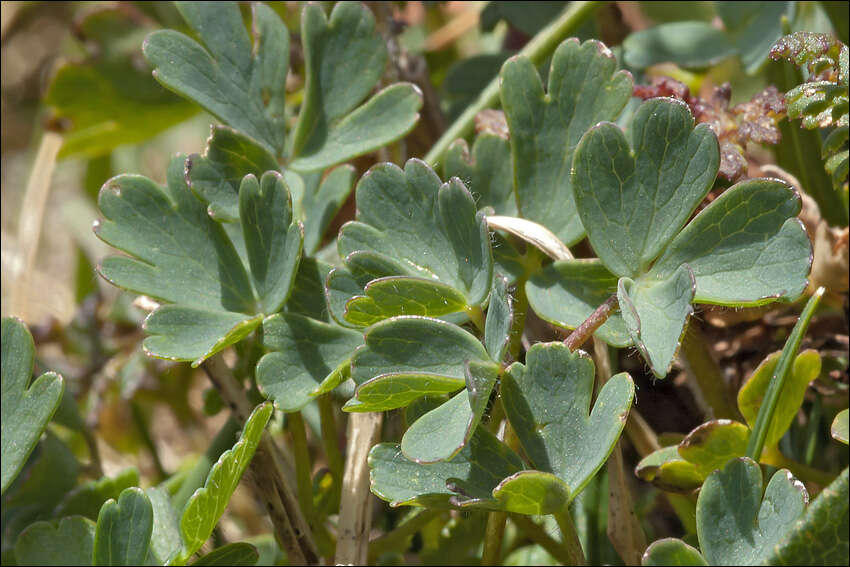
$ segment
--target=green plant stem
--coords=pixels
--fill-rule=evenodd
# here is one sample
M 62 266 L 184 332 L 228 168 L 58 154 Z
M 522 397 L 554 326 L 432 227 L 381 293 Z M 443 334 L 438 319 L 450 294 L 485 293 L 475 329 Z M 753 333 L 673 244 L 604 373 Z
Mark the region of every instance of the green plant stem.
M 543 527 L 533 521 L 525 515 L 517 514 L 511 514 L 510 519 L 529 539 L 546 550 L 551 555 L 560 562 L 567 565 L 573 558 L 568 551 L 563 545 L 548 534 Z
M 444 512 L 440 510 L 427 508 L 418 508 L 413 510 L 391 531 L 369 542 L 368 561 L 371 565 L 384 553 L 389 552 L 403 553 L 409 548 L 411 538 L 426 525 Z
M 568 561 L 565 561 L 565 565 L 583 565 L 587 564 L 586 558 L 576 531 L 572 517 L 568 508 L 566 508 L 554 514 L 562 535 L 563 545 L 568 555 Z
M 467 315 L 478 330 L 483 333 L 485 329 L 485 320 L 484 313 L 480 306 L 476 305 L 466 307 L 465 311 Z
M 344 460 L 339 446 L 336 422 L 331 394 L 328 393 L 318 397 L 318 403 L 320 414 L 320 420 L 323 443 L 333 484 L 332 489 L 332 500 L 335 508 L 338 504 L 341 490 L 344 466 Z
M 507 517 L 507 513 L 495 511 L 489 513 L 485 530 L 485 535 L 481 565 L 502 565 L 501 553 Z
M 257 496 L 264 501 L 275 531 L 276 538 L 292 564 L 318 565 L 319 561 L 318 550 L 308 523 L 288 482 L 285 473 L 284 458 L 279 447 L 275 444 L 268 432 L 264 431 L 250 466 Z M 219 391 L 223 399 L 241 424 L 246 422 L 253 409 L 245 391 L 219 353 L 205 361 L 202 365 L 211 382 Z
M 571 3 L 566 11 L 557 19 L 537 34 L 521 51 L 518 55 L 526 57 L 534 64 L 539 64 L 555 49 L 560 42 L 578 29 L 581 25 L 603 3 L 595 1 L 577 1 Z M 450 144 L 459 138 L 465 137 L 473 131 L 475 116 L 482 110 L 495 106 L 499 100 L 500 90 L 500 76 L 496 76 L 480 94 L 442 135 L 423 159 L 433 167 L 442 159 Z
M 302 512 L 310 520 L 313 516 L 313 498 L 311 472 L 311 462 L 304 421 L 300 412 L 293 412 L 286 415 L 288 428 L 292 436 L 296 470 L 296 483 L 298 496 Z
M 716 419 L 741 419 L 730 398 L 728 389 L 722 372 L 707 346 L 708 342 L 698 325 L 693 319 L 688 325 L 684 335 L 681 347 L 682 358 L 704 399 Z
M 618 302 L 616 294 L 613 294 L 607 299 L 563 341 L 571 351 L 574 351 L 582 346 L 585 342 L 591 338 L 593 334 L 608 318 L 618 308 Z
M 769 384 L 750 436 L 747 448 L 746 456 L 758 462 L 762 454 L 767 434 L 783 387 L 792 367 L 793 362 L 811 318 L 825 291 L 824 287 L 819 287 L 808 301 L 805 307 L 785 344 L 771 380 Z

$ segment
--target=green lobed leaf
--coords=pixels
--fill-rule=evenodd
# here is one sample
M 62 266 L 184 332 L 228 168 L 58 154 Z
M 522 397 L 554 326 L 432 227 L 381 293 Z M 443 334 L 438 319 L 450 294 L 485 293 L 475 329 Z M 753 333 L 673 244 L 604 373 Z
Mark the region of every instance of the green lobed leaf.
M 794 360 L 789 377 L 784 384 L 765 439 L 765 447 L 774 448 L 790 426 L 802 405 L 808 385 L 811 381 L 817 378 L 821 370 L 821 359 L 817 351 L 810 349 L 799 354 Z M 738 392 L 738 408 L 750 427 L 754 427 L 757 416 L 769 384 L 775 372 L 781 352 L 775 352 L 762 361 Z
M 687 320 L 693 311 L 691 304 L 694 298 L 695 286 L 694 276 L 688 265 L 682 265 L 672 276 L 665 280 L 656 280 L 650 276 L 644 276 L 635 281 L 625 276 L 619 280 L 617 294 L 621 315 L 632 340 L 648 363 L 654 375 L 659 378 L 664 378 L 669 371 L 678 350 Z
M 136 175 L 122 175 L 109 180 L 100 191 L 99 206 L 105 219 L 95 224 L 95 233 L 107 243 L 133 257 L 107 257 L 100 267 L 100 273 L 114 285 L 161 300 L 194 308 L 250 314 L 255 306 L 251 283 L 240 258 L 220 224 L 210 219 L 203 205 L 189 190 L 183 178 L 184 157 L 177 156 L 170 162 L 167 175 L 168 187 L 162 187 L 147 178 Z
M 744 424 L 734 421 L 722 419 L 707 422 L 700 425 L 689 433 L 678 446 L 678 451 L 681 457 L 695 465 L 697 473 L 704 479 L 714 471 L 722 469 L 732 458 L 745 456 L 750 431 Z
M 35 349 L 32 337 L 22 321 L 12 317 L 2 318 L 2 380 L 2 447 L 2 493 L 6 490 L 18 474 L 38 441 L 47 424 L 59 405 L 64 391 L 64 382 L 62 377 L 52 372 L 44 373 L 30 384 L 33 370 Z
M 483 363 L 471 361 L 465 367 L 466 388 L 451 399 L 417 419 L 405 432 L 400 446 L 403 454 L 407 459 L 419 463 L 431 463 L 450 460 L 464 448 L 474 433 L 484 413 L 494 386 L 499 376 L 498 367 L 492 363 Z
M 617 71 L 617 63 L 612 53 L 598 41 L 590 40 L 582 44 L 573 38 L 560 44 L 553 54 L 546 93 L 534 65 L 524 57 L 515 57 L 507 61 L 501 70 L 501 100 L 510 131 L 511 152 L 514 171 L 514 184 L 521 216 L 546 226 L 567 245 L 573 244 L 585 234 L 577 214 L 571 170 L 574 166 L 574 151 L 582 135 L 591 126 L 602 120 L 615 120 L 631 96 L 632 82 L 628 72 Z
M 299 410 L 317 395 L 333 389 L 347 377 L 350 358 L 357 347 L 363 344 L 363 338 L 361 333 L 292 313 L 269 316 L 263 323 L 263 346 L 272 351 L 262 357 L 256 368 L 257 384 L 264 396 L 276 402 L 279 408 L 287 412 Z
M 635 468 L 635 473 L 638 478 L 651 483 L 658 488 L 670 492 L 681 492 L 688 493 L 701 486 L 705 477 L 699 473 L 695 464 L 687 461 L 679 454 L 677 445 L 660 448 L 643 458 Z
M 653 267 L 652 273 L 659 277 L 667 277 L 683 264 L 687 264 L 693 271 L 696 282 L 695 302 L 741 306 L 759 305 L 778 299 L 789 301 L 796 299 L 805 289 L 812 258 L 811 244 L 799 219 L 795 218 L 801 208 L 800 196 L 784 182 L 770 179 L 754 179 L 741 182 L 728 189 L 695 217 L 676 237 Z
M 224 511 L 243 474 L 249 465 L 258 445 L 264 429 L 273 411 L 273 404 L 265 403 L 256 407 L 248 419 L 238 442 L 229 450 L 224 452 L 211 470 L 204 486 L 195 492 L 186 505 L 180 523 L 185 547 L 181 556 L 184 561 L 190 557 L 206 542 Z
M 558 326 L 571 329 L 576 328 L 586 319 L 612 294 L 617 292 L 618 278 L 607 270 L 599 259 L 557 260 L 530 278 L 526 284 L 526 290 L 530 306 L 540 318 Z M 616 347 L 631 346 L 632 340 L 619 312 L 614 312 L 594 334 L 609 344 Z
M 484 344 L 491 359 L 501 365 L 504 361 L 510 347 L 512 327 L 514 320 L 512 301 L 508 288 L 507 280 L 500 275 L 496 275 L 493 284 L 485 323 Z
M 187 307 L 180 305 L 163 305 L 151 313 L 144 321 L 143 328 L 149 336 L 143 341 L 143 350 L 150 356 L 178 361 L 191 361 L 193 367 L 199 366 L 203 361 L 231 345 L 240 341 L 250 334 L 262 321 L 262 314 L 253 316 L 224 311 L 217 311 Z
M 762 497 L 762 474 L 758 464 L 747 457 L 731 460 L 722 470 L 715 471 L 706 479 L 697 502 L 697 530 L 702 552 L 709 565 L 758 565 L 768 559 L 774 547 L 790 533 L 798 519 L 803 515 L 808 498 L 805 487 L 786 470 L 779 470 L 772 477 Z
M 365 292 L 365 288 L 371 280 L 407 272 L 407 266 L 387 256 L 370 251 L 360 250 L 348 254 L 344 259 L 346 266 L 334 268 L 327 276 L 325 284 L 325 298 L 330 316 L 337 323 L 343 326 L 355 328 L 363 328 L 348 322 L 345 317 L 345 311 L 348 301 L 357 296 L 362 296 Z
M 345 202 L 354 186 L 355 170 L 351 165 L 342 165 L 331 170 L 316 188 L 307 183 L 301 204 L 305 234 L 304 239 L 304 249 L 306 254 L 313 254 L 318 250 L 329 225 Z
M 415 316 L 400 316 L 385 320 L 370 327 L 365 334 L 365 345 L 358 348 L 351 361 L 351 376 L 358 385 L 355 396 L 345 407 L 351 411 L 379 411 L 401 407 L 424 395 L 450 393 L 465 386 L 465 366 L 467 362 L 491 362 L 486 350 L 474 336 L 457 326 L 441 320 Z
M 17 538 L 14 548 L 15 560 L 18 565 L 41 565 L 48 566 L 71 565 L 92 565 L 93 550 L 95 534 L 95 523 L 87 518 L 74 516 L 63 518 L 57 522 L 40 521 L 30 525 Z
M 303 246 L 304 230 L 298 221 L 293 221 L 290 194 L 282 176 L 276 172 L 270 171 L 263 174 L 259 182 L 253 175 L 248 175 L 243 179 L 239 192 L 239 210 L 248 260 L 260 310 L 265 313 L 274 313 L 280 309 L 288 297 L 295 277 Z
M 568 347 L 561 343 L 537 343 L 526 353 L 526 364 L 515 363 L 508 368 L 502 381 L 502 396 L 506 414 L 531 462 L 539 470 L 553 473 L 565 482 L 572 499 L 580 492 L 607 459 L 622 431 L 634 394 L 634 385 L 627 373 L 621 373 L 611 378 L 601 389 L 592 410 L 590 406 L 594 377 L 594 363 L 585 353 L 571 353 Z M 558 407 L 558 412 L 552 413 L 551 407 Z
M 48 428 L 16 480 L 4 494 L 3 505 L 4 536 L 9 542 L 13 542 L 22 529 L 34 521 L 52 519 L 59 516 L 55 513 L 56 504 L 68 495 L 74 489 L 83 466 L 76 458 L 71 448 Z M 100 504 L 92 517 L 96 518 Z
M 686 104 L 675 99 L 655 98 L 641 104 L 633 118 L 630 131 L 631 143 L 617 126 L 611 123 L 601 123 L 585 132 L 575 151 L 573 180 L 577 210 L 594 250 L 605 266 L 614 274 L 634 278 L 647 271 L 652 262 L 680 230 L 711 188 L 719 167 L 719 148 L 716 138 L 707 124 L 694 125 L 694 119 Z
M 166 565 L 170 564 L 182 551 L 183 543 L 178 521 L 177 515 L 171 503 L 170 495 L 167 489 L 162 486 L 149 488 L 145 491 L 151 503 L 153 511 L 153 525 L 150 542 L 150 553 L 157 564 Z
M 381 275 L 408 275 L 435 280 L 452 287 L 463 294 L 468 305 L 478 305 L 486 300 L 492 279 L 493 262 L 486 221 L 482 213 L 476 214 L 475 203 L 469 192 L 459 180 L 455 179 L 443 184 L 430 167 L 422 161 L 413 159 L 407 162 L 403 170 L 392 164 L 380 164 L 370 169 L 358 182 L 356 190 L 358 220 L 345 224 L 339 233 L 339 255 L 346 258 L 355 251 L 370 251 L 389 259 L 388 263 L 403 266 L 404 272 Z
M 301 36 L 304 53 L 306 86 L 303 103 L 292 139 L 293 168 L 300 171 L 315 171 L 372 151 L 401 137 L 411 130 L 418 119 L 418 111 L 422 104 L 422 96 L 418 88 L 408 83 L 395 84 L 384 89 L 362 105 L 357 107 L 370 93 L 381 77 L 387 60 L 387 51 L 382 37 L 375 29 L 375 19 L 365 6 L 354 2 L 340 2 L 335 5 L 329 19 L 319 4 L 308 4 L 301 15 Z
M 141 488 L 126 488 L 119 496 L 118 500 L 111 499 L 104 504 L 100 511 L 94 536 L 92 565 L 123 565 L 132 566 L 145 564 L 148 553 L 153 526 L 153 510 L 149 499 Z
M 566 483 L 554 474 L 538 471 L 521 471 L 504 479 L 492 492 L 499 508 L 509 512 L 528 515 L 546 515 L 566 510 L 572 498 Z
M 317 259 L 305 255 L 299 263 L 289 299 L 284 307 L 286 312 L 302 315 L 319 321 L 330 322 L 330 317 L 325 295 L 325 284 L 332 269 L 331 265 Z
M 464 295 L 450 286 L 436 281 L 407 276 L 396 276 L 374 279 L 364 287 L 364 295 L 355 296 L 346 302 L 344 316 L 349 323 L 360 326 L 369 326 L 382 320 L 399 315 L 414 315 L 436 317 L 465 310 L 467 306 Z
M 848 415 L 850 412 L 848 409 L 844 409 L 837 414 L 831 426 L 831 434 L 833 438 L 847 445 L 850 439 L 850 425 L 848 425 Z
M 239 131 L 227 126 L 213 125 L 203 155 L 193 154 L 188 157 L 185 166 L 185 177 L 189 186 L 196 195 L 208 204 L 208 213 L 213 219 L 228 222 L 239 220 L 239 189 L 244 177 L 250 173 L 259 178 L 265 171 L 275 171 L 279 169 L 276 159 L 265 147 Z
M 142 142 L 192 116 L 197 111 L 192 105 L 179 99 L 152 80 L 147 69 L 140 69 L 132 63 L 134 54 L 125 54 L 120 59 L 108 60 L 93 58 L 80 63 L 64 64 L 57 70 L 49 86 L 44 100 L 53 110 L 55 118 L 67 120 L 71 125 L 69 130 L 63 132 L 63 143 L 58 157 L 80 156 L 88 158 L 107 155 L 117 146 Z
M 244 25 L 236 2 L 219 3 L 207 2 L 177 2 L 178 9 L 201 43 L 173 30 L 154 31 L 146 39 L 142 49 L 147 59 L 155 68 L 154 77 L 166 87 L 195 102 L 225 123 L 243 132 L 279 155 L 283 152 L 285 136 L 285 83 L 289 60 L 289 33 L 282 21 L 272 9 L 260 3 L 253 4 L 253 42 Z
M 633 32 L 626 37 L 623 43 L 625 63 L 631 68 L 641 69 L 661 63 L 671 62 L 685 68 L 705 68 L 716 64 L 736 54 L 738 50 L 724 32 L 707 22 L 689 21 L 663 23 L 644 30 Z
M 698 550 L 679 539 L 673 538 L 665 538 L 654 542 L 646 549 L 643 555 L 641 564 L 644 566 L 674 566 L 709 565 Z
M 251 566 L 256 564 L 259 558 L 259 554 L 257 548 L 250 544 L 245 542 L 236 542 L 227 544 L 212 551 L 204 555 L 190 565 L 219 566 Z
M 447 150 L 443 172 L 445 178 L 458 177 L 470 191 L 474 197 L 478 208 L 492 207 L 497 215 L 517 216 L 518 212 L 512 179 L 513 172 L 511 162 L 509 141 L 499 136 L 484 132 L 476 137 L 471 154 L 465 140 L 459 139 L 452 143 Z
M 773 565 L 845 565 L 850 551 L 849 537 L 850 527 L 848 508 L 848 471 L 846 467 L 836 480 L 824 489 L 807 509 L 804 515 L 794 526 L 788 535 L 772 549 L 765 563 Z
M 464 448 L 452 460 L 429 464 L 416 463 L 405 458 L 397 444 L 384 443 L 374 446 L 369 453 L 370 480 L 372 493 L 394 506 L 409 505 L 446 508 L 450 506 L 450 499 L 457 494 L 461 494 L 467 499 L 474 498 L 492 501 L 492 491 L 502 480 L 524 468 L 521 458 L 489 432 L 479 428 Z M 446 485 L 451 481 L 453 490 Z
M 716 10 L 723 22 L 727 37 L 737 49 L 746 72 L 750 74 L 757 72 L 767 60 L 771 47 L 783 34 L 783 16 L 792 22 L 796 13 L 795 2 L 764 1 L 760 2 L 726 2 L 716 2 Z

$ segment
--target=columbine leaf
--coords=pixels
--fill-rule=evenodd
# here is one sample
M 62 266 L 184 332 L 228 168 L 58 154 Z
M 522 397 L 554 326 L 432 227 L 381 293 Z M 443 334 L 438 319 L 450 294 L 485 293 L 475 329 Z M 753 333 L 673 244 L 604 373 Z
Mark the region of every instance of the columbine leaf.
M 510 131 L 510 139 L 514 170 L 514 183 L 521 216 L 545 226 L 568 245 L 577 242 L 585 232 L 576 212 L 571 173 L 576 145 L 584 132 L 597 121 L 615 120 L 631 96 L 632 82 L 628 72 L 617 71 L 617 63 L 611 52 L 600 43 L 593 40 L 580 44 L 575 38 L 562 43 L 553 54 L 546 93 L 533 63 L 523 57 L 511 58 L 501 70 L 501 99 Z
M 482 133 L 475 140 L 471 154 L 465 140 L 459 139 L 450 145 L 445 157 L 444 178 L 458 177 L 475 197 L 479 209 L 488 206 L 493 207 L 496 215 L 518 216 L 517 205 L 512 182 L 513 173 L 510 155 L 510 146 L 506 139 L 492 134 Z
M 790 533 L 798 519 L 803 515 L 808 498 L 805 488 L 786 470 L 777 471 L 770 480 L 762 498 L 762 473 L 757 463 L 746 457 L 730 461 L 722 470 L 715 471 L 706 479 L 697 502 L 697 529 L 702 553 L 710 565 L 757 565 L 767 560 L 774 547 Z
M 171 564 L 172 560 L 178 556 L 182 549 L 183 544 L 177 516 L 171 503 L 169 491 L 163 485 L 147 489 L 146 493 L 151 503 L 153 511 L 153 525 L 150 543 L 150 551 L 153 557 L 158 564 L 166 565 Z
M 263 315 L 253 316 L 223 311 L 213 311 L 175 305 L 164 305 L 153 312 L 144 320 L 143 328 L 150 336 L 143 341 L 144 351 L 151 356 L 179 361 L 191 361 L 194 368 L 206 359 L 227 347 L 240 341 L 250 334 L 262 321 Z
M 123 565 L 132 566 L 145 564 L 148 552 L 153 525 L 153 510 L 150 502 L 144 491 L 138 488 L 128 488 L 123 491 L 117 500 L 109 500 L 103 505 L 98 516 L 93 547 L 93 565 Z
M 699 474 L 695 465 L 685 460 L 679 453 L 677 444 L 657 450 L 643 458 L 635 468 L 635 474 L 641 479 L 651 483 L 658 488 L 671 492 L 681 492 L 688 493 L 701 486 L 705 477 Z
M 811 263 L 811 244 L 799 219 L 795 218 L 801 208 L 800 196 L 784 182 L 768 179 L 754 179 L 741 182 L 728 189 L 695 217 L 676 237 L 652 269 L 654 276 L 667 277 L 685 262 L 693 271 L 696 282 L 695 302 L 728 305 L 757 305 L 778 299 L 791 301 L 800 295 L 805 288 Z
M 208 204 L 208 214 L 216 220 L 231 222 L 239 219 L 239 187 L 246 175 L 251 174 L 259 178 L 265 171 L 277 171 L 279 167 L 274 156 L 260 144 L 244 134 L 227 126 L 217 126 L 213 125 L 203 155 L 195 154 L 190 155 L 185 164 L 185 174 L 186 180 L 193 192 Z
M 644 566 L 660 566 L 693 565 L 700 566 L 708 564 L 698 550 L 687 544 L 681 540 L 673 538 L 665 538 L 654 542 L 647 548 L 643 555 L 641 564 Z
M 216 566 L 251 566 L 256 564 L 259 558 L 259 554 L 257 548 L 250 544 L 245 542 L 235 542 L 220 547 L 206 554 L 191 565 Z
M 753 2 L 749 3 L 731 2 L 721 2 L 716 4 L 717 13 L 723 21 L 726 34 L 738 51 L 745 70 L 750 74 L 755 73 L 766 61 L 772 46 L 783 34 L 783 17 L 787 17 L 789 21 L 793 21 L 797 9 L 794 2 Z
M 62 518 L 57 524 L 44 521 L 36 522 L 25 529 L 18 537 L 15 543 L 14 552 L 15 561 L 20 565 L 92 565 L 95 530 L 95 523 L 88 519 L 77 516 Z
M 374 17 L 365 6 L 354 2 L 340 2 L 333 9 L 328 20 L 319 4 L 307 4 L 301 17 L 306 83 L 304 102 L 293 134 L 292 155 L 296 158 L 290 165 L 300 171 L 318 170 L 379 148 L 409 132 L 416 123 L 423 98 L 417 87 L 406 82 L 387 87 L 360 107 L 354 109 L 372 90 L 383 73 L 388 54 L 383 39 L 376 31 Z
M 348 164 L 334 168 L 317 187 L 309 183 L 305 183 L 305 190 L 301 201 L 302 217 L 305 232 L 304 241 L 304 249 L 307 254 L 312 254 L 317 251 L 321 244 L 326 230 L 346 200 L 354 186 L 354 168 Z
M 732 458 L 746 455 L 746 448 L 749 437 L 749 429 L 743 424 L 729 420 L 713 420 L 699 426 L 689 433 L 678 446 L 678 452 L 687 461 L 694 464 L 698 473 L 704 478 L 716 470 L 722 469 Z
M 663 378 L 667 375 L 678 350 L 688 317 L 693 311 L 692 304 L 695 288 L 694 276 L 687 265 L 683 265 L 668 279 L 659 281 L 647 276 L 634 281 L 627 277 L 620 278 L 617 295 L 623 320 L 631 338 L 649 364 L 656 377 Z
M 516 362 L 508 368 L 502 383 L 502 395 L 506 413 L 533 465 L 539 470 L 553 473 L 565 482 L 572 498 L 579 493 L 604 463 L 620 435 L 634 396 L 634 387 L 631 379 L 625 372 L 614 376 L 602 387 L 592 411 L 590 407 L 594 376 L 594 363 L 584 353 L 571 353 L 568 347 L 560 343 L 537 343 L 526 354 L 526 366 Z M 550 412 L 553 404 L 559 408 L 555 413 Z
M 521 471 L 504 479 L 492 492 L 499 508 L 514 513 L 529 515 L 545 515 L 565 510 L 572 498 L 565 482 L 555 475 L 550 473 L 538 471 Z M 476 501 L 465 502 L 458 498 L 460 504 L 472 504 Z M 491 506 L 487 501 L 481 503 Z
M 491 363 L 469 362 L 465 368 L 466 389 L 455 395 L 452 399 L 427 413 L 414 422 L 405 433 L 400 446 L 405 457 L 418 463 L 431 463 L 443 460 L 451 460 L 467 443 L 475 431 L 483 415 L 495 384 L 499 376 L 498 367 Z
M 135 175 L 120 175 L 106 183 L 99 194 L 99 207 L 105 219 L 95 225 L 96 234 L 107 243 L 134 257 L 106 257 L 100 268 L 101 275 L 115 285 L 165 301 L 202 309 L 249 313 L 255 305 L 250 280 L 234 247 L 219 224 L 209 218 L 202 203 L 191 194 L 183 179 L 183 158 L 179 156 L 171 161 L 167 174 L 168 186 L 164 188 L 144 177 Z
M 448 507 L 453 496 L 460 492 L 466 498 L 477 498 L 483 500 L 492 500 L 492 491 L 502 480 L 524 468 L 521 458 L 494 436 L 480 427 L 468 444 L 453 460 L 430 464 L 419 464 L 405 458 L 398 445 L 385 443 L 374 446 L 369 455 L 371 489 L 373 493 L 393 506 L 408 505 L 436 507 Z M 446 485 L 449 481 L 454 491 Z
M 729 420 L 714 420 L 700 425 L 689 433 L 680 444 L 663 448 L 650 454 L 639 462 L 635 470 L 637 476 L 664 490 L 687 493 L 701 486 L 708 475 L 715 471 L 723 468 L 731 459 L 745 455 L 750 432 L 744 424 Z
M 848 415 L 850 415 L 850 411 L 848 409 L 844 409 L 837 414 L 831 426 L 831 434 L 833 438 L 847 445 L 850 438 L 850 425 L 848 425 Z
M 258 141 L 277 154 L 282 154 L 285 139 L 284 116 L 285 87 L 289 56 L 289 33 L 273 9 L 259 3 L 253 4 L 253 43 L 244 25 L 236 2 L 221 3 L 205 2 L 179 2 L 177 6 L 186 21 L 199 38 L 203 46 L 184 34 L 171 30 L 156 31 L 148 36 L 143 47 L 146 58 L 155 67 L 154 77 L 166 87 L 196 102 L 216 117 Z
M 64 384 L 62 377 L 52 372 L 45 373 L 28 386 L 32 376 L 35 348 L 31 335 L 22 321 L 9 317 L 2 320 L 2 411 L 2 493 L 6 490 L 18 474 L 38 441 L 48 422 L 59 405 L 63 394 Z
M 485 325 L 484 343 L 491 359 L 500 364 L 504 361 L 510 345 L 513 320 L 513 312 L 511 298 L 507 288 L 507 281 L 498 274 L 494 279 L 493 287 L 491 292 Z
M 356 350 L 351 363 L 352 377 L 358 385 L 355 398 L 344 407 L 351 411 L 381 411 L 405 406 L 415 399 L 425 395 L 450 393 L 465 386 L 465 363 L 470 362 L 490 362 L 487 352 L 476 338 L 458 326 L 440 320 L 414 316 L 400 316 L 380 322 L 369 328 L 365 336 L 365 345 Z
M 836 480 L 821 492 L 783 541 L 774 547 L 766 563 L 772 565 L 800 565 L 804 564 L 825 565 L 845 565 L 850 551 L 848 515 L 848 471 L 846 467 Z
M 292 206 L 288 189 L 279 173 L 269 171 L 264 174 L 259 182 L 253 175 L 247 175 L 241 183 L 239 195 L 239 210 L 247 255 L 260 309 L 266 313 L 274 313 L 280 309 L 288 297 L 295 277 L 303 246 L 303 226 L 292 218 Z
M 776 446 L 791 424 L 798 412 L 803 402 L 808 384 L 820 375 L 821 361 L 818 352 L 810 349 L 798 354 L 792 366 L 790 375 L 784 384 L 765 439 L 765 447 L 770 448 Z M 781 352 L 775 352 L 762 361 L 738 393 L 738 407 L 750 427 L 754 427 L 759 410 L 761 406 L 770 381 L 773 377 Z
M 467 306 L 464 295 L 450 286 L 437 282 L 407 276 L 376 278 L 364 287 L 365 296 L 355 296 L 346 302 L 344 317 L 351 324 L 361 326 L 369 326 L 382 320 L 399 315 L 415 315 L 436 317 L 464 310 Z
M 195 553 L 209 537 L 225 509 L 243 474 L 250 463 L 265 427 L 273 411 L 273 405 L 269 402 L 256 407 L 248 419 L 238 442 L 229 450 L 223 453 L 211 470 L 204 486 L 196 491 L 186 505 L 180 522 L 185 548 L 180 556 L 184 561 Z
M 418 160 L 409 160 L 403 170 L 391 164 L 378 164 L 362 177 L 357 186 L 358 221 L 350 222 L 343 226 L 339 239 L 340 256 L 347 257 L 357 251 L 370 251 L 396 265 L 405 266 L 404 271 L 394 275 L 408 275 L 441 282 L 462 293 L 468 305 L 477 305 L 485 301 L 491 285 L 493 264 L 486 221 L 482 213 L 476 214 L 475 203 L 468 190 L 455 178 L 444 184 L 425 163 Z
M 643 103 L 636 112 L 631 125 L 631 145 L 621 130 L 614 124 L 602 123 L 586 131 L 576 149 L 574 161 L 574 178 L 576 205 L 594 251 L 610 271 L 616 275 L 634 277 L 646 271 L 651 263 L 679 231 L 711 188 L 719 166 L 719 148 L 716 138 L 707 124 L 700 124 L 694 128 L 694 120 L 686 104 L 674 99 L 657 98 Z
M 257 384 L 263 394 L 276 402 L 283 411 L 297 411 L 317 395 L 333 389 L 347 377 L 350 358 L 357 347 L 363 344 L 363 335 L 359 332 L 315 320 L 293 313 L 285 313 L 268 317 L 263 324 L 263 345 L 273 351 L 263 356 L 256 368 Z
M 385 255 L 365 250 L 359 250 L 351 253 L 345 257 L 346 266 L 334 268 L 327 276 L 325 288 L 325 296 L 330 316 L 339 324 L 346 327 L 361 328 L 360 326 L 348 322 L 345 317 L 346 305 L 353 297 L 362 296 L 365 292 L 365 287 L 372 280 L 408 272 L 407 266 Z
M 612 294 L 617 292 L 617 277 L 607 270 L 599 259 L 579 259 L 554 262 L 530 278 L 525 286 L 531 308 L 543 319 L 559 326 L 573 329 L 579 326 L 602 303 Z M 632 341 L 621 315 L 617 312 L 610 315 L 606 321 L 595 333 L 599 338 L 616 347 L 630 346 Z
M 332 269 L 332 266 L 317 259 L 305 256 L 299 263 L 291 294 L 285 306 L 285 311 L 306 316 L 319 321 L 329 322 L 330 318 L 325 295 L 325 283 Z
M 659 63 L 672 62 L 684 68 L 701 68 L 708 67 L 736 54 L 737 50 L 723 31 L 706 22 L 684 21 L 666 23 L 629 34 L 623 42 L 624 59 L 628 67 L 642 69 Z

